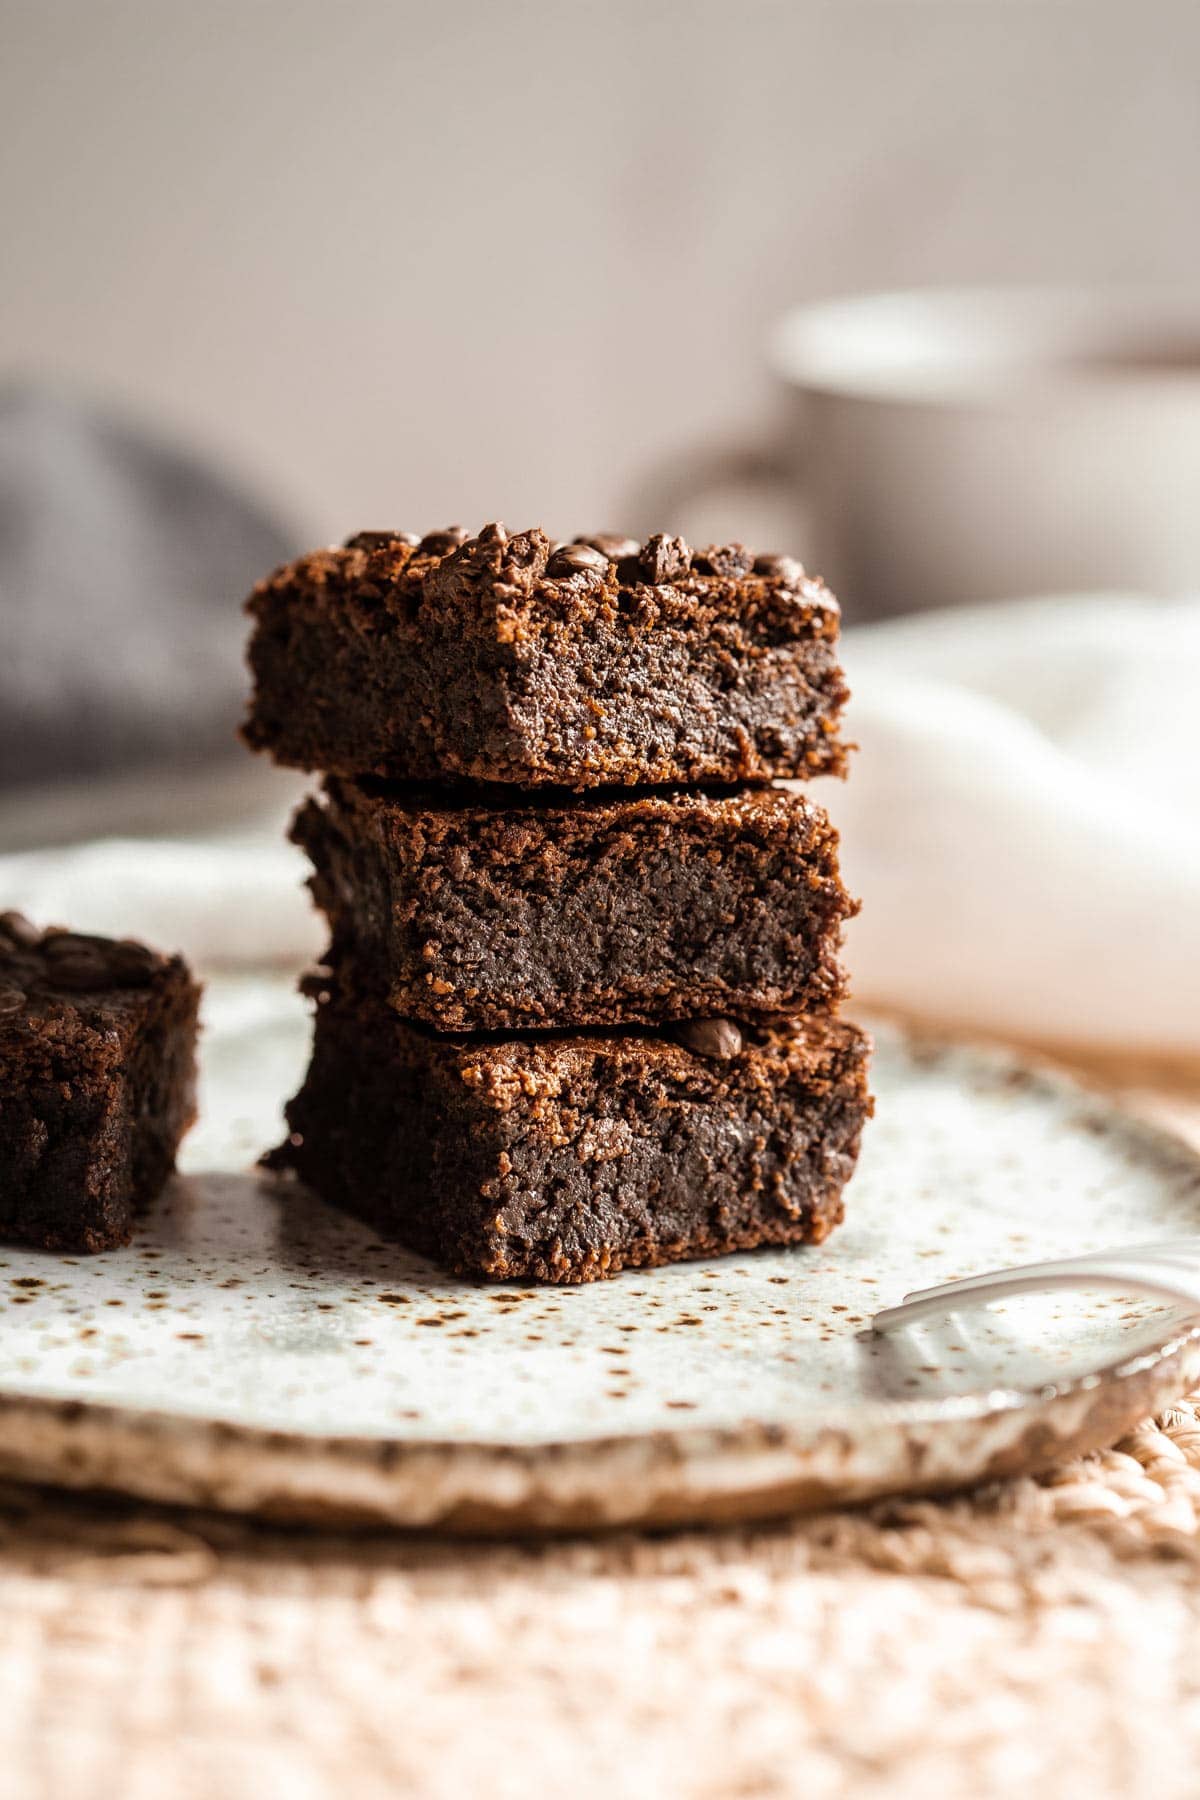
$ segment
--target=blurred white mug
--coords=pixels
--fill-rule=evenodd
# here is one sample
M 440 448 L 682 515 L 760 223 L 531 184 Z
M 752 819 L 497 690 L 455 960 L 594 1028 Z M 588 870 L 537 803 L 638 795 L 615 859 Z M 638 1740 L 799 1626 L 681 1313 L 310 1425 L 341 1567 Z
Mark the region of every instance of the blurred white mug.
M 773 484 L 786 495 L 789 540 L 773 547 L 797 552 L 830 582 L 852 620 L 1049 590 L 1200 590 L 1200 292 L 1036 290 L 999 288 L 887 293 L 800 306 L 786 314 L 771 334 L 768 359 L 782 389 L 783 415 L 776 445 L 708 449 L 667 474 L 645 508 L 645 528 L 678 522 L 718 489 Z

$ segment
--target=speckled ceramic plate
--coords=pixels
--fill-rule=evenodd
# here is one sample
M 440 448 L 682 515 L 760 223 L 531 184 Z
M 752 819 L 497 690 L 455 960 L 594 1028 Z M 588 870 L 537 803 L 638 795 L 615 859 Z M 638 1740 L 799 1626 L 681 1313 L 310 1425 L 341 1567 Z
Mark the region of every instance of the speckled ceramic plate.
M 820 1249 L 764 1252 L 638 1274 L 579 1289 L 472 1286 L 445 1276 L 286 1183 L 244 1171 L 280 1130 L 279 1102 L 297 1083 L 308 1047 L 305 1011 L 283 983 L 243 981 L 210 988 L 202 1117 L 177 1176 L 130 1249 L 81 1260 L 7 1251 L 0 1267 L 0 1473 L 291 1518 L 375 1521 L 458 1530 L 545 1529 L 753 1517 L 904 1489 L 934 1489 L 1028 1468 L 1110 1440 L 1200 1376 L 1200 1327 L 1180 1310 L 1103 1295 L 1026 1298 L 882 1339 L 865 1329 L 872 1312 L 910 1289 L 994 1266 L 1200 1230 L 1200 1158 L 1067 1083 L 1004 1057 L 880 1035 L 874 1078 L 879 1103 L 841 1229 Z

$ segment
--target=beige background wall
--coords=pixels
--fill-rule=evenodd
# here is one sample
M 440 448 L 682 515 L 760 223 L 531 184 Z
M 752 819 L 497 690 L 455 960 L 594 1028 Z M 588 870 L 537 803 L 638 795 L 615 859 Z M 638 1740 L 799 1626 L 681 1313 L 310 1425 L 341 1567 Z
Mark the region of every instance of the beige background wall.
M 554 529 L 619 522 L 630 492 L 664 449 L 761 419 L 769 402 L 759 349 L 763 327 L 790 298 L 868 285 L 974 278 L 1200 278 L 1200 6 L 943 1 L 829 5 L 625 0 L 616 4 L 271 0 L 181 5 L 169 0 L 5 0 L 0 9 L 0 368 L 76 380 L 223 453 L 318 537 L 363 524 L 543 519 Z

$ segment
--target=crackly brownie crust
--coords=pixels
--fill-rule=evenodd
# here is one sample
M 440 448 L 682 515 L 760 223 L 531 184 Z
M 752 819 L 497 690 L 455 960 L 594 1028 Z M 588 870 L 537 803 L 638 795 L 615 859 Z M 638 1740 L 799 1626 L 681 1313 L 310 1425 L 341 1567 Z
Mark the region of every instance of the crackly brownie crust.
M 39 1248 L 95 1252 L 128 1242 L 135 1213 L 152 1199 L 170 1173 L 180 1139 L 194 1117 L 195 1038 L 199 989 L 180 958 L 162 956 L 138 943 L 92 937 L 57 929 L 43 933 L 12 913 L 0 915 L 0 1237 Z
M 433 533 L 418 542 L 406 533 L 361 533 L 344 547 L 311 554 L 269 576 L 247 602 L 255 623 L 249 656 L 256 684 L 245 738 L 287 765 L 336 773 L 421 781 L 489 781 L 525 786 L 731 783 L 844 772 L 837 724 L 847 693 L 837 655 L 838 608 L 829 592 L 787 557 L 755 557 L 736 544 L 694 553 L 680 538 L 653 537 L 644 545 L 599 536 L 555 549 L 538 529 L 514 535 L 493 524 L 471 539 L 460 531 Z
M 851 1023 L 832 1017 L 799 1020 L 745 1043 L 737 1026 L 709 1020 L 688 1036 L 698 1049 L 660 1035 L 577 1035 L 461 1040 L 427 1034 L 378 1002 L 325 991 L 319 998 L 313 1058 L 304 1086 L 287 1110 L 291 1137 L 268 1161 L 295 1171 L 323 1197 L 461 1274 L 575 1284 L 642 1267 L 769 1244 L 819 1243 L 842 1218 L 842 1190 L 854 1167 L 863 1123 L 872 1108 L 866 1085 L 867 1037 Z
M 497 803 L 495 789 L 456 806 L 434 790 L 396 790 L 332 779 L 321 802 L 309 801 L 298 814 L 291 833 L 316 865 L 311 887 L 333 930 L 330 960 L 357 990 L 386 996 L 397 1011 L 443 1031 L 657 1023 L 708 1014 L 748 1018 L 828 1009 L 843 992 L 838 950 L 843 920 L 855 909 L 838 877 L 837 835 L 824 812 L 800 793 L 764 787 L 713 793 L 660 790 Z

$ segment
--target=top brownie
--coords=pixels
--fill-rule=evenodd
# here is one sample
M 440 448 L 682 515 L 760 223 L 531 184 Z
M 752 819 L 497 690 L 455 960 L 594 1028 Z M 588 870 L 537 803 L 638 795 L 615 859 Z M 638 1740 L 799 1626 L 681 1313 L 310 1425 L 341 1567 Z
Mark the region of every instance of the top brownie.
M 459 529 L 426 535 L 369 531 L 276 571 L 256 589 L 247 606 L 256 622 L 249 653 L 256 686 L 244 737 L 285 764 L 344 775 L 420 781 L 491 781 L 530 787 L 726 783 L 844 772 L 837 722 L 848 694 L 837 658 L 838 607 L 827 589 L 787 556 L 754 556 L 738 544 L 693 551 L 679 538 L 656 536 L 644 543 L 598 535 L 555 548 L 539 529 L 511 535 L 494 523 L 471 539 Z

